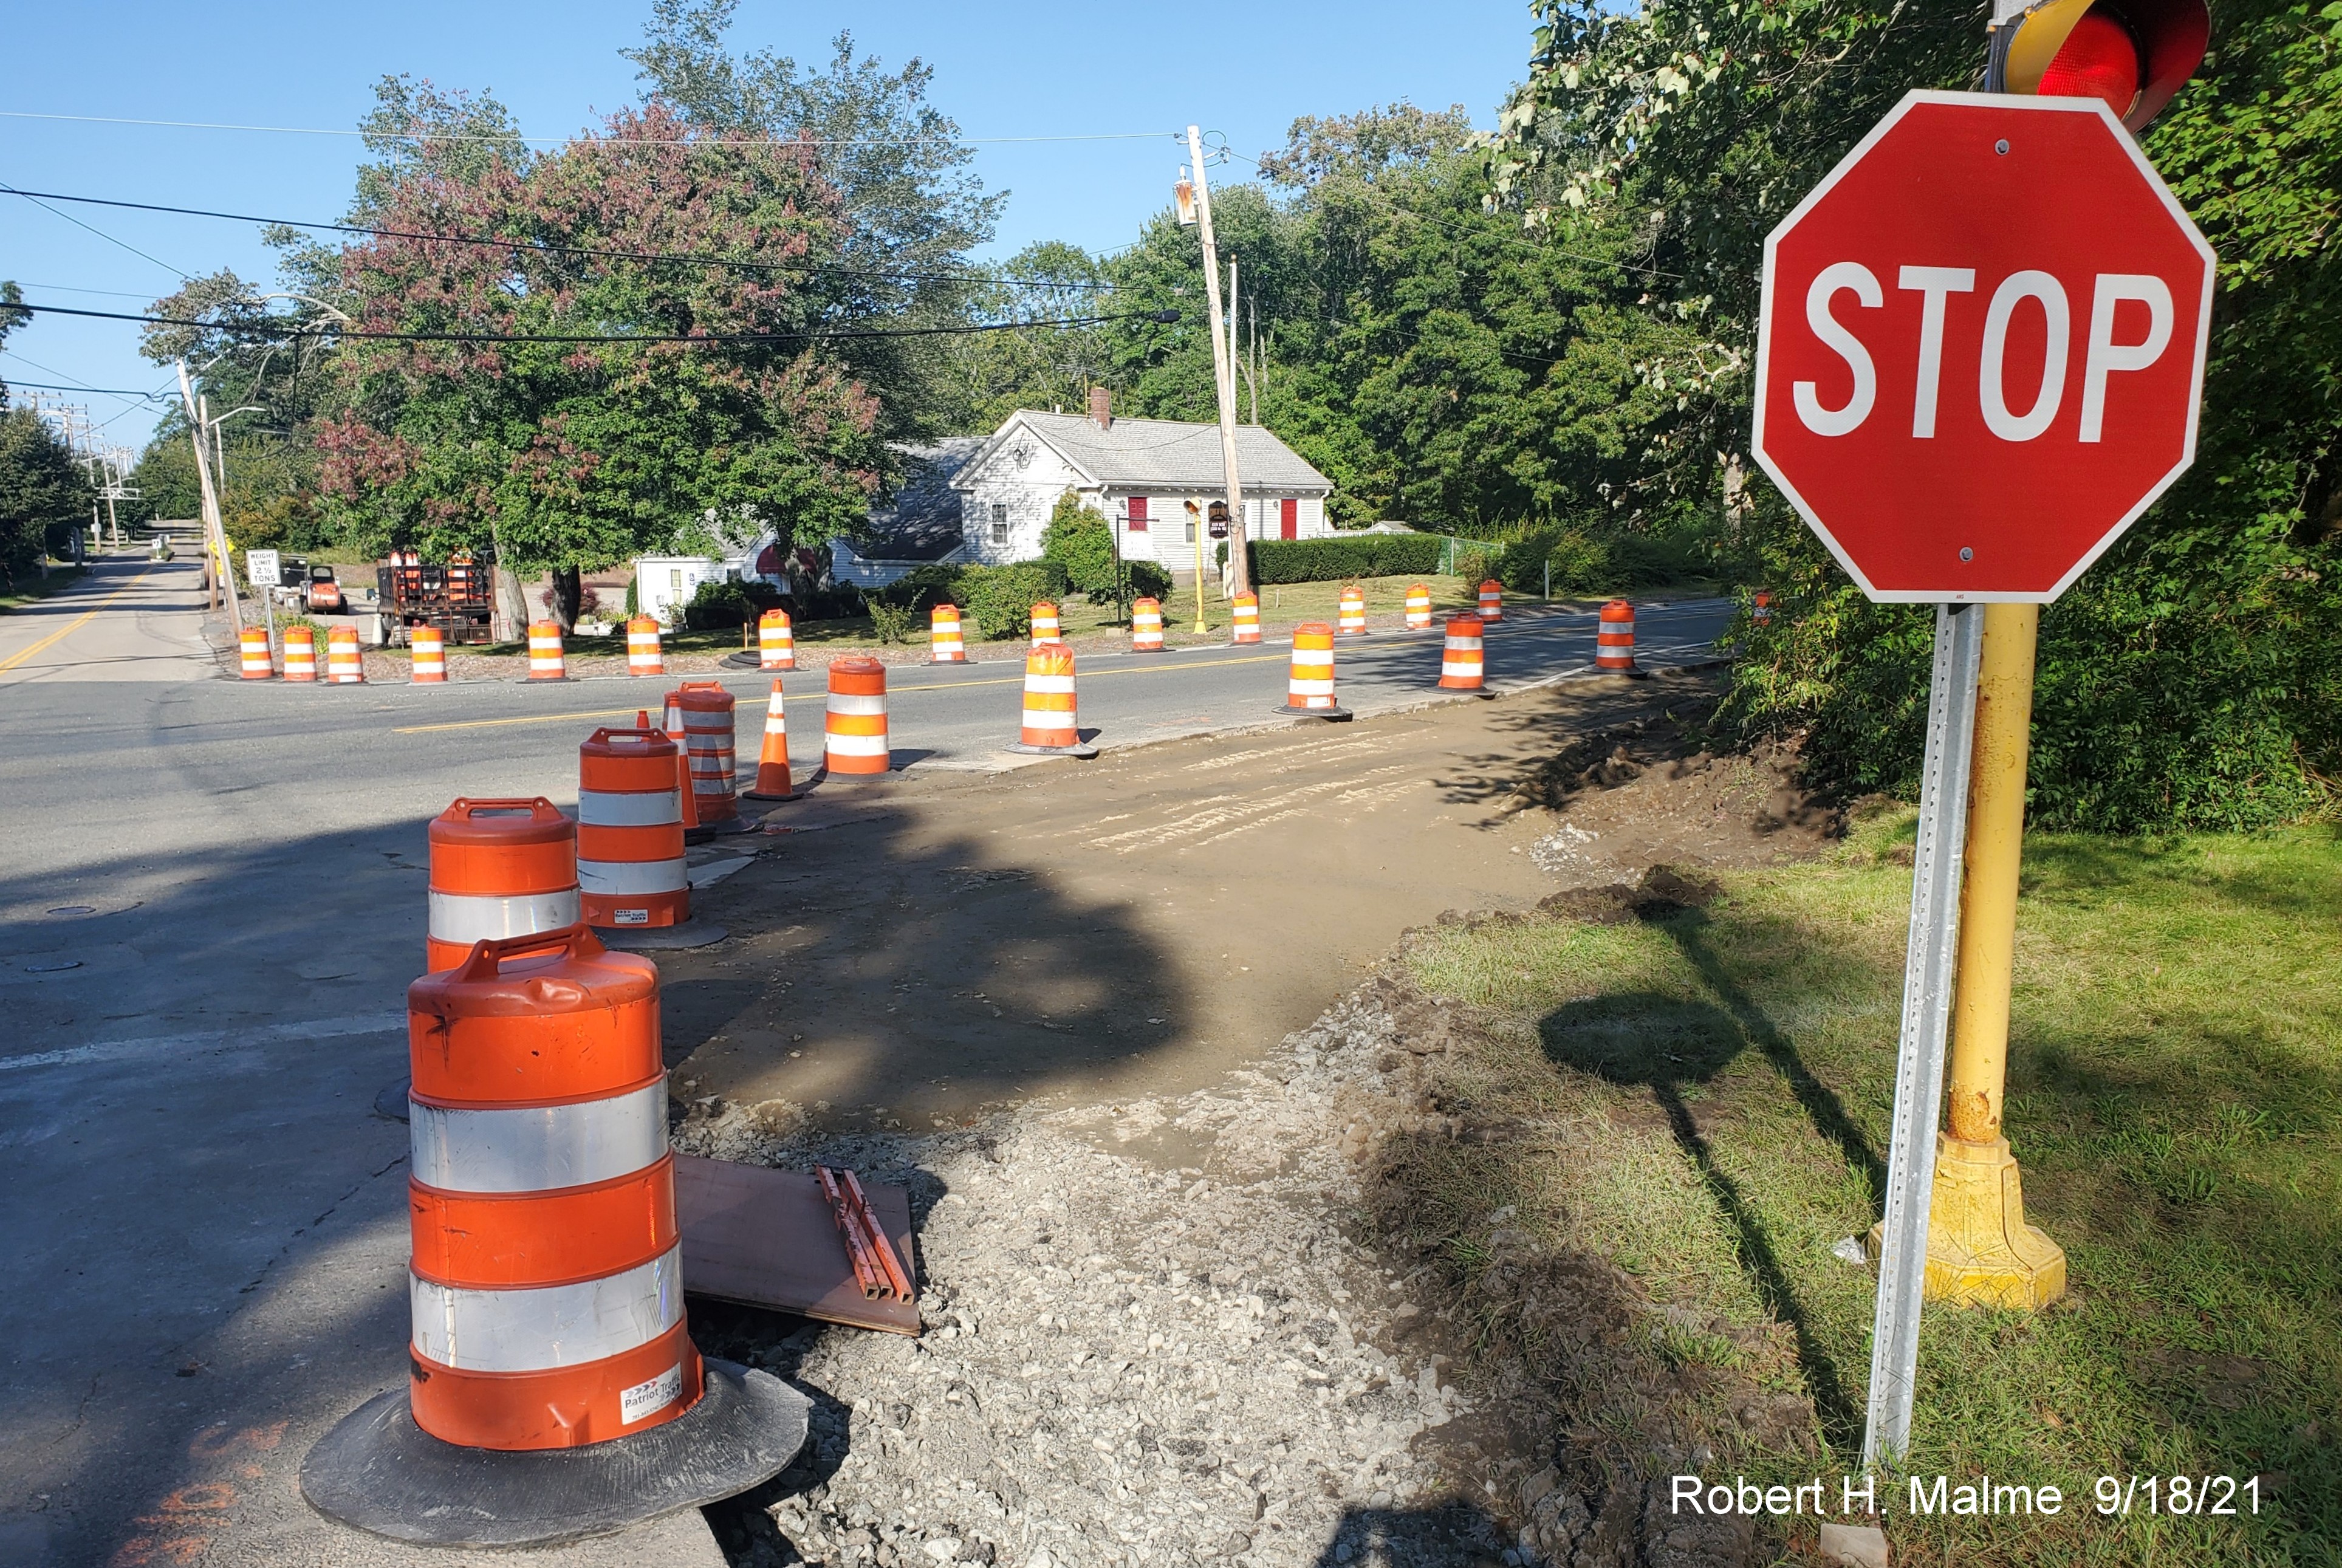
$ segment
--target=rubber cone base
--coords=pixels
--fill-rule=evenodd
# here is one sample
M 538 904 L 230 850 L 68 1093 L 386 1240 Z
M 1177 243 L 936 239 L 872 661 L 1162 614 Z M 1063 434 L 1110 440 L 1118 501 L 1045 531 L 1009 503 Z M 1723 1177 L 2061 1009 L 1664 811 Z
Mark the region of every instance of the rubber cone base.
M 1328 722 L 1348 722 L 1355 716 L 1350 711 L 1338 705 L 1327 708 L 1303 709 L 1281 704 L 1271 711 L 1280 715 L 1293 718 L 1319 720 Z
M 793 788 L 786 794 L 767 794 L 756 790 L 741 791 L 740 799 L 765 803 L 778 803 L 793 801 L 800 798 L 798 792 Z
M 664 927 L 595 927 L 596 936 L 607 947 L 629 951 L 686 950 L 711 945 L 726 938 L 727 929 L 705 919 L 693 918 Z
M 1007 744 L 1003 749 L 1015 754 L 1042 756 L 1062 756 L 1090 760 L 1099 754 L 1099 748 L 1094 744 L 1085 744 L 1057 747 L 1031 745 L 1020 741 Z
M 321 1513 L 375 1535 L 426 1545 L 498 1547 L 551 1544 L 616 1533 L 643 1521 L 736 1495 L 778 1475 L 800 1452 L 807 1434 L 810 1402 L 804 1393 L 764 1372 L 707 1358 L 705 1395 L 687 1414 L 640 1433 L 580 1448 L 522 1452 L 469 1448 L 444 1442 L 415 1426 L 404 1386 L 377 1394 L 335 1425 L 305 1458 L 300 1474 L 303 1494 Z

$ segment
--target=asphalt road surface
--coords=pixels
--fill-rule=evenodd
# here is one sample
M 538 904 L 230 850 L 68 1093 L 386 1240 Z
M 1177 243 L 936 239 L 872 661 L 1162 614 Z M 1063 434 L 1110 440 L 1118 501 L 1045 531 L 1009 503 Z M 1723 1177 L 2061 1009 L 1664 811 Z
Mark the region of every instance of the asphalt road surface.
M 198 565 L 112 556 L 71 592 L 0 619 L 0 1223 L 13 1256 L 0 1296 L 0 1562 L 294 1561 L 308 1551 L 285 1431 L 347 1409 L 401 1374 L 404 1125 L 372 1114 L 373 1097 L 404 1069 L 403 988 L 418 970 L 424 933 L 425 821 L 457 794 L 575 797 L 576 743 L 596 724 L 622 722 L 666 684 L 625 679 L 307 688 L 229 678 L 203 638 Z M 1281 724 L 1286 651 L 1264 647 L 1082 658 L 1081 722 L 1104 746 Z M 897 766 L 974 770 L 1011 765 L 1022 675 L 1017 650 L 980 644 L 968 668 L 896 667 L 889 705 Z M 1339 649 L 1340 699 L 1363 717 L 1434 700 L 1440 637 L 1384 633 Z M 1594 617 L 1531 610 L 1489 631 L 1491 684 L 1515 688 L 1591 671 Z M 1661 665 L 1710 657 L 1731 606 L 1710 601 L 1639 607 L 1642 659 Z M 821 675 L 807 672 L 786 684 L 799 778 L 818 763 Z M 741 762 L 752 767 L 766 678 L 748 670 L 725 678 L 741 697 Z M 669 1543 L 667 1561 L 697 1561 L 696 1543 Z

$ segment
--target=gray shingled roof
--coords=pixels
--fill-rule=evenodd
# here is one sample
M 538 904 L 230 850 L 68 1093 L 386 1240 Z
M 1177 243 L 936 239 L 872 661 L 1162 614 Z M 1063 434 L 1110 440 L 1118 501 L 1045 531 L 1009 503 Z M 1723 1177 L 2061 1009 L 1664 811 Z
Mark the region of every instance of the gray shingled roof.
M 872 508 L 870 538 L 854 547 L 864 559 L 902 562 L 936 561 L 963 543 L 962 499 L 950 482 L 989 438 L 960 435 L 926 445 L 898 444 L 892 448 L 903 461 L 905 481 L 888 505 Z
M 1217 425 L 1118 416 L 1103 431 L 1085 414 L 1020 411 L 1016 416 L 1071 463 L 1103 484 L 1126 488 L 1207 491 L 1219 489 L 1225 479 Z M 1266 428 L 1241 424 L 1236 429 L 1239 476 L 1246 488 L 1290 491 L 1331 490 L 1331 482 Z

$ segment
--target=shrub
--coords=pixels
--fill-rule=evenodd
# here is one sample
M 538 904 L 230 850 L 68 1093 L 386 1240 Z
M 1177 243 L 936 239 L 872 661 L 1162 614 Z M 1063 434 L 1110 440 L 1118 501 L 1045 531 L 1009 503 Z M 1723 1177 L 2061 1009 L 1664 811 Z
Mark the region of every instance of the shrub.
M 746 583 L 735 577 L 703 580 L 683 609 L 683 628 L 696 631 L 735 627 L 756 621 L 765 609 L 779 604 L 780 594 L 764 583 Z
M 980 636 L 991 640 L 1027 636 L 1030 630 L 1030 606 L 1038 600 L 1061 600 L 1069 586 L 1066 572 L 1061 562 L 1045 560 L 995 566 L 970 566 L 960 573 L 961 606 L 976 622 Z
M 906 605 L 891 603 L 882 595 L 869 599 L 868 609 L 875 636 L 884 644 L 911 642 L 919 613 Z
M 1437 572 L 1446 541 L 1434 534 L 1367 534 L 1309 540 L 1257 540 L 1248 542 L 1252 582 L 1258 585 L 1393 575 L 1427 575 Z M 1225 544 L 1217 554 L 1219 561 L 1226 563 Z
M 1168 596 L 1173 589 L 1173 579 L 1169 571 L 1154 561 L 1127 561 L 1123 564 L 1131 598 L 1152 597 L 1161 600 Z
M 1112 603 L 1116 597 L 1115 545 L 1110 527 L 1105 516 L 1081 504 L 1075 492 L 1068 490 L 1058 498 L 1042 538 L 1042 559 L 1062 565 L 1071 588 L 1086 595 L 1092 604 Z
M 1506 546 L 1502 554 L 1492 563 L 1493 574 L 1509 589 L 1521 594 L 1536 594 L 1545 588 L 1548 565 L 1552 588 L 1566 594 L 1599 591 L 1610 586 L 1610 550 L 1574 525 L 1532 530 Z
M 961 604 L 964 591 L 961 585 L 964 566 L 938 563 L 922 565 L 883 589 L 875 597 L 891 605 L 911 611 L 926 612 L 940 603 Z
M 1502 546 L 1476 546 L 1468 548 L 1459 546 L 1455 556 L 1454 573 L 1467 584 L 1476 585 L 1496 574 L 1502 554 Z

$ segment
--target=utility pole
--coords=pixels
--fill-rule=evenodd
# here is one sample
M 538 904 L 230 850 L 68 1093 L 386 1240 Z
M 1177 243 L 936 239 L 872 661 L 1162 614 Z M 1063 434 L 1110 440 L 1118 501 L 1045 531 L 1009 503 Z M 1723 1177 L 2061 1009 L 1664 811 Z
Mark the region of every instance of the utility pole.
M 1249 585 L 1236 432 L 1233 353 L 1233 323 L 1228 323 L 1229 335 L 1223 337 L 1222 303 L 1216 249 L 1198 126 L 1187 127 L 1206 280 L 1230 532 L 1231 594 L 1247 592 Z M 1199 607 L 1197 633 L 1205 632 Z
M 184 358 L 177 362 L 178 377 L 184 404 L 192 426 L 191 434 L 197 467 L 208 558 L 212 561 L 215 584 L 224 594 L 235 630 L 242 631 L 241 610 L 233 577 L 219 503 L 205 449 L 205 411 L 198 403 Z

